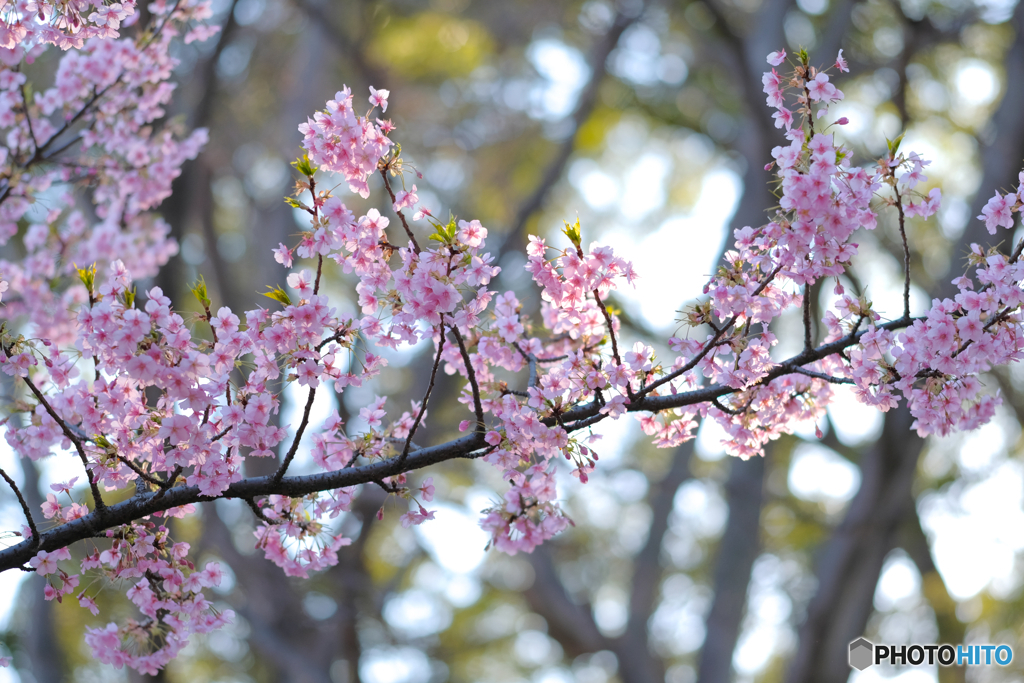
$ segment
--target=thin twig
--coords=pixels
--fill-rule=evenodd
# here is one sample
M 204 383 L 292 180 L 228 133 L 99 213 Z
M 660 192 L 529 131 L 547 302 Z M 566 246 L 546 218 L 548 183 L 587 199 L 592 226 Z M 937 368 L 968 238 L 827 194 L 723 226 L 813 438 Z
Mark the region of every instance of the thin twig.
M 514 348 L 527 360 L 529 370 L 528 387 L 535 387 L 537 382 L 537 366 L 538 360 L 535 354 L 531 353 L 527 354 L 517 343 L 513 343 Z
M 402 211 L 396 209 L 395 212 L 398 216 L 406 233 L 413 245 L 415 253 L 419 254 L 421 250 L 416 239 L 411 230 Z M 384 185 L 391 198 L 393 207 L 397 201 L 396 197 L 387 174 L 387 168 L 381 167 L 380 173 L 384 181 Z
M 460 352 L 467 369 L 467 375 L 471 386 L 474 402 L 474 408 L 477 420 L 476 433 L 483 433 L 485 424 L 482 404 L 479 387 L 476 378 L 475 372 L 471 362 L 470 357 L 463 339 L 457 327 L 451 327 L 452 331 L 457 341 L 460 348 Z
M 166 481 L 160 484 L 160 489 L 156 494 L 155 499 L 161 498 L 171 489 L 172 489 L 177 480 L 178 476 L 183 472 L 183 466 L 177 465 L 173 471 L 168 476 Z M 228 452 L 230 456 L 230 448 Z
M 734 416 L 740 415 L 744 411 L 736 410 L 727 407 L 718 400 L 718 398 L 715 398 L 710 401 L 715 407 L 724 413 Z
M 661 386 L 692 370 L 711 350 L 717 346 L 722 337 L 736 322 L 738 315 L 733 315 L 721 328 L 717 330 L 715 335 L 690 362 L 647 386 L 637 394 L 637 398 L 643 398 Z M 751 296 L 758 296 L 782 269 L 781 262 L 768 275 Z M 808 353 L 806 348 L 801 355 Z
M 904 256 L 904 268 L 905 272 L 903 297 L 904 307 L 903 315 L 905 319 L 910 317 L 910 290 L 911 284 L 910 261 L 911 258 L 905 226 L 905 218 L 904 209 L 902 203 L 902 198 L 897 188 L 894 185 L 893 189 L 896 199 L 896 204 L 898 212 L 899 228 L 902 241 Z
M 404 463 L 409 453 L 413 438 L 417 430 L 426 411 L 430 396 L 435 384 L 435 380 L 445 342 L 445 336 L 444 319 L 442 314 L 440 329 L 440 339 L 436 356 L 432 368 L 427 389 L 421 404 L 420 409 L 406 439 L 399 461 Z
M 24 114 L 30 137 L 33 144 L 33 154 L 34 154 L 39 145 L 32 124 L 29 109 L 25 84 L 23 83 L 20 89 L 22 97 Z
M 309 422 L 309 418 L 316 391 L 315 387 L 311 387 L 307 399 L 303 415 L 292 444 L 287 453 L 281 465 L 273 477 L 275 481 L 280 481 L 283 477 L 289 466 L 296 454 L 303 434 Z
M 107 509 L 97 484 L 92 475 L 87 457 L 82 442 L 63 419 L 55 411 L 32 381 L 27 376 L 22 378 L 52 419 L 61 427 L 64 434 L 75 446 L 85 470 L 86 476 L 90 486 L 96 509 L 101 515 Z M 5 355 L 9 356 L 9 352 L 5 348 Z
M 121 455 L 122 454 L 115 453 L 115 458 L 127 466 L 143 480 L 146 482 L 159 487 L 163 487 L 165 482 L 158 479 L 141 469 L 138 465 Z
M 211 438 L 211 442 L 215 442 L 220 440 L 226 435 L 233 429 L 233 425 L 227 427 L 223 430 Z
M 252 511 L 257 518 L 268 523 L 273 523 L 269 518 L 268 519 L 262 509 L 257 506 L 254 499 L 255 498 L 243 498 L 244 501 Z
M 12 478 L 0 467 L 0 476 L 7 482 L 14 492 L 22 508 L 28 524 L 31 531 L 34 544 L 39 544 L 39 533 L 37 528 L 29 506 L 23 495 Z

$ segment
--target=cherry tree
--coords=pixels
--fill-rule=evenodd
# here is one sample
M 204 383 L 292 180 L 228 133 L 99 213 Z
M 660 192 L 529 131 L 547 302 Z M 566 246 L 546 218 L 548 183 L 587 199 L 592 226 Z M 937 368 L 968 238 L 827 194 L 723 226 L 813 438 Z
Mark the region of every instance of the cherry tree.
M 992 418 L 1000 396 L 983 391 L 978 375 L 1020 357 L 1024 242 L 1009 255 L 975 244 L 953 299 L 935 300 L 924 315 L 912 316 L 906 218 L 933 216 L 942 194 L 918 192 L 928 161 L 892 140 L 884 158 L 856 167 L 829 106 L 844 97 L 832 79 L 848 69 L 842 54 L 822 69 L 806 54 L 770 53 L 762 84 L 782 143 L 772 151 L 779 202 L 765 225 L 736 230 L 734 246 L 695 304 L 684 311 L 685 329 L 667 341 L 673 354 L 660 360 L 647 342 L 624 347 L 608 294 L 642 276 L 643 268 L 584 238 L 585 226 L 567 223 L 557 245 L 531 236 L 525 266 L 541 293 L 541 313 L 528 316 L 515 293 L 487 289 L 498 272 L 481 222 L 435 215 L 422 205 L 387 112 L 390 91 L 371 87 L 366 101 L 345 88 L 303 124 L 296 190 L 286 201 L 310 217 L 298 241 L 274 249 L 283 284 L 266 293 L 270 301 L 243 312 L 215 305 L 201 280 L 191 287 L 202 314 L 180 314 L 157 286 L 139 293 L 134 282 L 153 276 L 177 248 L 154 209 L 167 197 L 184 161 L 197 155 L 207 136 L 160 124 L 171 95 L 172 43 L 209 38 L 209 5 L 202 0 L 151 3 L 146 21 L 129 39 L 118 34 L 141 19 L 133 4 L 83 0 L 53 3 L 20 1 L 0 9 L 2 117 L 0 236 L 19 257 L 0 262 L 5 297 L 0 332 L 0 368 L 14 380 L 5 437 L 18 456 L 36 460 L 57 453 L 70 473 L 34 511 L 8 473 L 0 472 L 24 511 L 25 524 L 0 554 L 0 570 L 32 571 L 46 578 L 46 599 L 71 599 L 98 615 L 97 590 L 122 589 L 140 616 L 86 631 L 85 639 L 98 661 L 154 674 L 176 656 L 192 634 L 208 632 L 232 619 L 202 593 L 223 578 L 217 562 L 196 567 L 187 544 L 173 540 L 165 520 L 194 514 L 197 503 L 229 497 L 245 501 L 258 521 L 257 545 L 286 575 L 303 577 L 335 563 L 349 540 L 337 531 L 360 486 L 377 486 L 408 506 L 402 525 L 428 523 L 434 487 L 416 471 L 454 458 L 479 459 L 497 468 L 509 486 L 479 522 L 499 552 L 529 552 L 572 523 L 557 505 L 560 459 L 582 483 L 599 463 L 599 423 L 634 414 L 656 445 L 670 448 L 693 438 L 700 420 L 714 420 L 726 431 L 726 451 L 740 458 L 760 457 L 767 442 L 823 415 L 836 384 L 851 384 L 860 401 L 886 411 L 906 400 L 920 436 L 975 428 Z M 310 418 L 317 392 L 369 386 L 387 365 L 383 350 L 432 344 L 430 379 L 422 399 L 401 407 L 380 396 L 359 411 L 365 430 L 352 430 L 336 412 L 320 423 Z M 882 210 L 896 214 L 905 258 L 902 315 L 884 320 L 866 297 L 847 294 L 839 280 L 857 256 L 856 231 L 873 229 Z M 463 436 L 447 442 L 419 445 L 438 371 L 462 376 Z M 772 322 L 793 309 L 802 315 L 802 351 L 786 359 L 773 354 Z M 1023 192 L 995 195 L 979 217 L 991 233 L 1012 226 L 1024 202 Z M 328 269 L 355 275 L 359 313 L 343 314 L 321 287 Z M 51 88 L 37 87 L 22 71 L 50 45 L 64 50 Z M 291 383 L 307 397 L 293 435 L 270 420 Z M 367 199 L 375 176 L 381 179 L 380 207 L 357 217 L 330 188 L 340 182 Z M 833 279 L 833 304 L 823 313 L 824 339 L 816 338 L 809 287 Z M 246 458 L 273 458 L 277 470 L 263 478 L 242 475 Z M 316 473 L 290 473 L 305 435 Z

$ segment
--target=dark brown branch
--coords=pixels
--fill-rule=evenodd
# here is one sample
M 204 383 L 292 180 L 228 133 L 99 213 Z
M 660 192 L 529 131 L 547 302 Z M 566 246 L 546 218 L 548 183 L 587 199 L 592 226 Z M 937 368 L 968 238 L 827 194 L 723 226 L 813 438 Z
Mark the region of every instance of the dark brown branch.
M 280 481 L 283 477 L 296 454 L 303 434 L 309 422 L 309 418 L 316 391 L 316 388 L 310 388 L 302 418 L 291 446 L 288 451 L 281 465 L 272 478 L 276 481 Z
M 72 431 L 67 423 L 59 416 L 48 402 L 45 397 L 27 376 L 22 378 L 50 416 L 61 428 L 66 437 L 74 444 L 84 468 L 87 479 L 89 483 L 97 512 L 102 516 L 106 508 L 97 484 L 89 468 L 89 462 L 83 446 L 82 440 Z M 10 355 L 5 348 L 5 355 Z
M 21 506 L 27 521 L 28 526 L 31 531 L 33 542 L 38 544 L 39 538 L 39 533 L 37 528 L 29 506 L 13 479 L 0 467 L 0 475 L 8 484 L 14 492 Z
M 474 409 L 477 420 L 477 424 L 475 430 L 476 433 L 482 433 L 485 426 L 484 415 L 479 387 L 467 348 L 461 335 L 457 327 L 451 327 L 452 331 L 458 343 L 460 349 L 460 353 L 467 368 L 467 375 L 471 386 L 474 403 Z
M 611 342 L 614 361 L 619 365 L 623 365 L 619 354 L 615 331 L 613 327 L 613 322 L 605 304 L 601 299 L 599 295 L 598 290 L 594 290 L 593 293 L 595 300 L 603 315 Z M 627 386 L 627 392 L 631 394 L 631 387 Z
M 535 354 L 528 354 L 524 351 L 522 349 L 517 342 L 511 345 L 527 360 L 529 375 L 527 388 L 536 386 L 537 378 L 537 366 L 538 360 Z
M 412 444 L 412 440 L 421 422 L 422 418 L 426 411 L 429 399 L 434 386 L 437 372 L 442 355 L 445 341 L 444 319 L 442 314 L 440 329 L 440 340 L 438 346 L 437 353 L 433 364 L 430 376 L 429 383 L 414 423 L 410 429 L 400 457 L 400 462 L 404 462 L 408 455 Z
M 444 444 L 425 448 L 411 453 L 404 464 L 400 464 L 397 457 L 358 467 L 317 474 L 276 479 L 275 475 L 247 478 L 233 484 L 219 497 L 244 499 L 273 495 L 300 497 L 316 492 L 368 483 L 456 458 L 475 458 L 484 454 L 487 445 L 480 434 L 474 433 Z M 95 512 L 42 533 L 38 546 L 33 546 L 27 541 L 0 551 L 0 572 L 22 565 L 37 553 L 36 548 L 51 551 L 68 546 L 77 541 L 92 537 L 106 529 L 114 528 L 156 513 L 184 505 L 217 499 L 201 492 L 198 486 L 181 486 L 154 494 L 137 496 L 107 507 L 103 516 Z
M 812 290 L 811 283 L 809 282 L 804 284 L 804 294 L 802 303 L 802 307 L 804 335 L 804 348 L 809 349 L 813 348 L 812 330 L 811 307 Z
M 411 452 L 403 463 L 398 456 L 367 465 L 329 472 L 284 478 L 283 467 L 274 475 L 248 478 L 230 485 L 220 498 L 250 498 L 269 495 L 302 496 L 315 492 L 363 484 L 457 458 L 477 458 L 484 454 L 486 446 L 482 432 L 482 411 L 476 379 L 460 334 L 454 330 L 469 372 L 480 423 L 476 432 L 451 441 Z M 138 496 L 87 515 L 42 534 L 40 548 L 51 551 L 90 537 L 106 529 L 113 528 L 155 513 L 183 505 L 215 499 L 202 493 L 197 486 L 182 486 L 143 496 Z M 694 390 L 661 396 L 641 396 L 626 406 L 626 412 L 655 412 L 704 403 L 739 391 L 734 388 L 722 385 L 711 385 Z M 804 352 L 773 368 L 756 386 L 763 385 L 779 377 L 796 372 L 798 367 L 818 361 L 856 344 L 865 332 L 854 331 L 840 339 L 820 346 L 809 353 Z M 608 417 L 600 412 L 602 404 L 596 401 L 570 409 L 559 417 L 542 418 L 549 427 L 561 420 L 569 431 L 576 431 Z M 25 542 L 0 551 L 0 571 L 14 568 L 30 559 L 35 553 Z M 293 457 L 308 420 L 313 393 L 311 389 L 305 416 L 287 457 Z M 902 319 L 879 325 L 881 329 L 893 330 L 908 326 L 915 321 Z
M 904 310 L 903 314 L 905 318 L 910 318 L 910 289 L 911 285 L 910 262 L 911 257 L 905 225 L 905 215 L 901 197 L 897 187 L 893 188 L 896 199 L 896 205 L 898 213 L 898 217 L 899 229 L 902 241 L 904 262 L 904 289 L 903 294 Z
M 418 255 L 421 250 L 415 237 L 408 224 L 404 214 L 401 210 L 395 210 L 409 239 L 413 245 L 414 250 Z M 384 182 L 385 187 L 392 201 L 392 205 L 397 204 L 396 196 L 391 185 L 388 175 L 386 167 L 380 167 L 380 173 Z

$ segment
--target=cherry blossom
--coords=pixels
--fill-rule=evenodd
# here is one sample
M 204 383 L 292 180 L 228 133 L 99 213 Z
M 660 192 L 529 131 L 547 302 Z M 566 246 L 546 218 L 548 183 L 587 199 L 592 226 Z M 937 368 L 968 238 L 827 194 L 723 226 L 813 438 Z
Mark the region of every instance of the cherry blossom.
M 187 319 L 161 289 L 136 290 L 176 250 L 166 225 L 150 212 L 167 194 L 180 168 L 206 141 L 202 130 L 180 139 L 155 126 L 170 99 L 171 40 L 203 37 L 207 4 L 152 5 L 160 29 L 141 42 L 115 37 L 133 5 L 94 3 L 79 34 L 62 22 L 82 8 L 44 5 L 40 22 L 23 21 L 20 4 L 6 11 L 3 38 L 22 49 L 55 44 L 67 48 L 52 88 L 0 120 L 10 139 L 0 193 L 0 237 L 11 240 L 39 192 L 80 178 L 90 181 L 98 222 L 92 226 L 69 191 L 23 233 L 24 259 L 0 262 L 7 296 L 0 333 L 0 369 L 17 380 L 19 422 L 10 422 L 4 436 L 17 455 L 34 460 L 59 452 L 78 477 L 53 485 L 40 510 L 23 507 L 28 524 L 21 543 L 0 551 L 0 568 L 22 567 L 44 577 L 46 599 L 71 597 L 95 615 L 100 586 L 122 586 L 136 616 L 87 630 L 85 640 L 98 661 L 154 674 L 189 642 L 233 618 L 203 595 L 223 578 L 216 562 L 197 569 L 187 544 L 173 540 L 163 518 L 189 516 L 199 501 L 222 497 L 245 500 L 257 521 L 256 547 L 288 576 L 304 577 L 335 564 L 349 541 L 339 525 L 364 486 L 379 486 L 389 495 L 377 515 L 396 514 L 405 528 L 433 520 L 434 478 L 410 485 L 407 473 L 452 458 L 479 459 L 509 483 L 479 522 L 497 550 L 526 553 L 573 524 L 557 504 L 564 471 L 586 484 L 600 459 L 593 445 L 601 422 L 633 414 L 656 446 L 668 448 L 693 438 L 701 420 L 713 420 L 726 432 L 726 451 L 743 459 L 760 455 L 768 442 L 822 416 L 838 383 L 851 385 L 860 401 L 886 411 L 905 399 L 921 435 L 975 428 L 991 419 L 1000 396 L 982 390 L 981 374 L 1024 356 L 1022 245 L 1009 255 L 974 245 L 954 298 L 934 301 L 924 316 L 911 317 L 907 276 L 902 316 L 884 322 L 868 300 L 835 287 L 837 302 L 820 315 L 827 334 L 816 340 L 809 295 L 813 284 L 842 277 L 858 255 L 857 231 L 875 229 L 880 211 L 895 215 L 908 262 L 906 220 L 928 220 L 943 198 L 923 173 L 929 162 L 894 141 L 878 164 L 859 168 L 826 117 L 843 94 L 802 50 L 786 74 L 770 70 L 761 81 L 781 135 L 772 155 L 780 196 L 766 224 L 740 228 L 698 302 L 683 311 L 685 328 L 664 342 L 624 339 L 608 296 L 638 279 L 636 267 L 608 246 L 585 242 L 579 220 L 549 239 L 531 235 L 524 266 L 540 293 L 535 311 L 516 292 L 491 289 L 500 270 L 487 244 L 489 230 L 477 219 L 438 220 L 420 204 L 389 122 L 356 113 L 347 87 L 298 127 L 304 152 L 294 165 L 299 178 L 290 204 L 309 215 L 309 224 L 295 239 L 272 250 L 283 271 L 261 306 L 243 312 L 213 305 L 201 280 L 191 287 L 202 313 Z M 428 387 L 412 404 L 377 394 L 347 425 L 335 411 L 320 422 L 310 416 L 317 391 L 380 390 L 386 350 L 420 345 L 431 360 Z M 460 436 L 445 443 L 421 444 L 438 371 L 460 377 Z M 380 203 L 397 221 L 370 207 L 358 216 L 319 182 L 323 173 L 337 173 L 364 198 L 380 177 Z M 789 310 L 804 318 L 802 351 L 782 359 L 770 323 Z M 990 229 L 1012 226 L 1023 204 L 1020 190 L 994 196 L 979 217 Z M 358 308 L 349 313 L 321 287 L 325 273 L 349 279 Z M 302 393 L 305 409 L 297 425 L 274 422 L 289 384 Z M 244 477 L 247 458 L 271 458 L 277 468 L 270 477 Z M 25 76 L 11 69 L 0 74 L 0 90 L 17 99 Z M 301 449 L 311 457 L 315 472 L 296 475 L 293 464 Z M 385 112 L 391 92 L 370 88 L 370 105 Z M 69 115 L 85 122 L 80 141 L 62 127 Z M 124 503 L 107 503 L 111 490 L 130 493 Z M 84 559 L 72 561 L 71 542 L 81 542 Z M 781 50 L 767 58 L 774 68 L 787 61 Z M 840 52 L 834 68 L 848 70 Z

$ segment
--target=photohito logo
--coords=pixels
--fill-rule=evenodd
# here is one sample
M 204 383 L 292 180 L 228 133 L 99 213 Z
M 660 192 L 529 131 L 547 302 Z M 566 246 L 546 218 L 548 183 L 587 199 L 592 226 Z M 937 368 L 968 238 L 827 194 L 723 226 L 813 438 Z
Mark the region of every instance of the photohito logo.
M 1007 666 L 1012 660 L 1014 651 L 1007 645 L 961 645 L 937 644 L 885 645 L 876 645 L 862 637 L 849 644 L 849 666 L 861 671 L 875 664 L 907 665 L 938 664 L 942 666 L 981 666 L 994 665 Z

